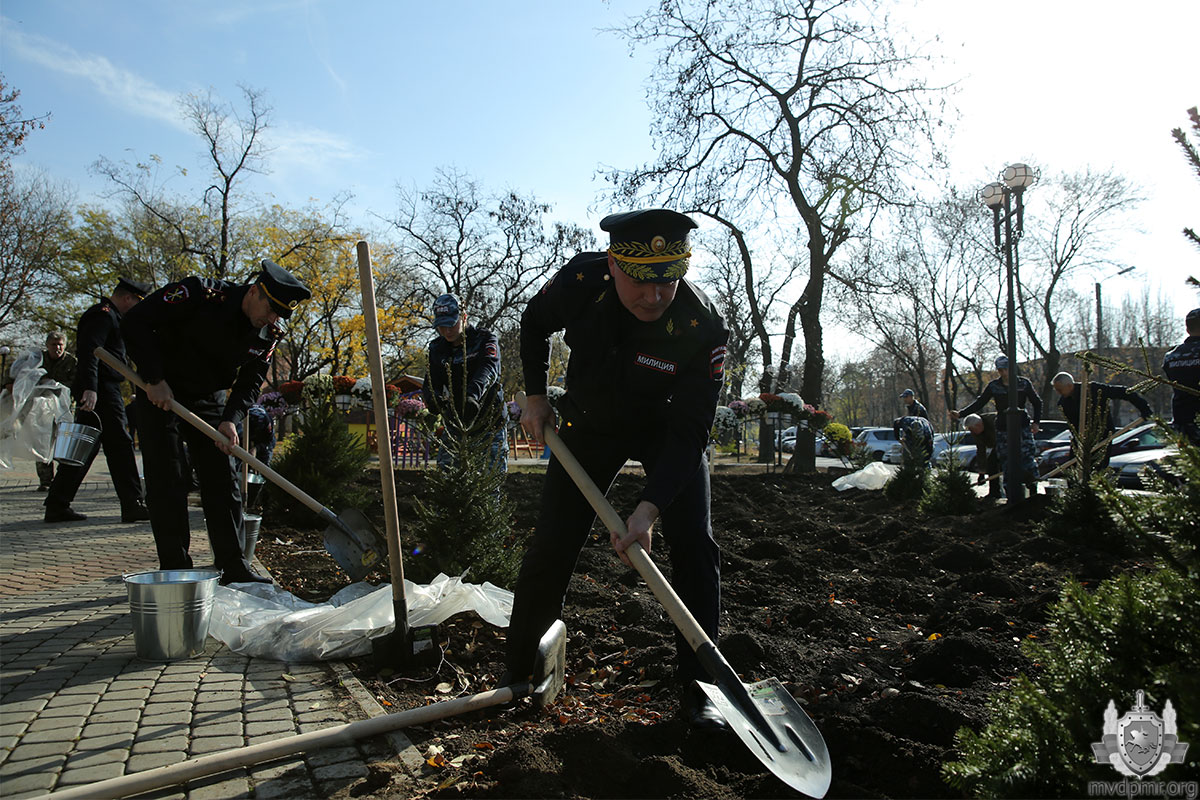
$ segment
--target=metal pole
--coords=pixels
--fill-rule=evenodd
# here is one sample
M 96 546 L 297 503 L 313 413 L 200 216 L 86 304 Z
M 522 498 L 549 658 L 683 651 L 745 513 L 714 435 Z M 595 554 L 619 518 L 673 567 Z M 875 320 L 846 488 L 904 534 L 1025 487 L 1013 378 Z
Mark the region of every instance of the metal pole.
M 1012 192 L 1006 188 L 1004 192 L 1005 226 L 1005 239 L 1004 243 L 1007 279 L 1007 325 L 1009 373 L 1008 378 L 1009 406 L 1007 422 L 1008 451 L 1006 469 L 1006 491 L 1009 504 L 1021 504 L 1024 499 L 1024 483 L 1020 479 L 1020 438 L 1021 432 L 1018 381 L 1015 310 L 1012 213 L 1011 200 Z
M 1101 288 L 1101 284 L 1097 281 L 1095 284 L 1096 322 L 1097 326 L 1096 333 L 1096 345 L 1097 349 L 1104 348 L 1104 343 L 1102 317 Z

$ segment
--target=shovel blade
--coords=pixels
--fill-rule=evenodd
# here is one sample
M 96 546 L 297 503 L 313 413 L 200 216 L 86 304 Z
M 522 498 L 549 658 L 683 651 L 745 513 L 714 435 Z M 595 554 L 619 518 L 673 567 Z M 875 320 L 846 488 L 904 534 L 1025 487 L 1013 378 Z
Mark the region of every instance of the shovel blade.
M 358 509 L 344 509 L 334 522 L 324 531 L 324 544 L 326 549 L 342 569 L 355 581 L 362 580 L 379 561 L 386 552 L 386 548 L 368 519 Z
M 814 798 L 822 798 L 830 787 L 832 773 L 828 750 L 819 730 L 803 709 L 776 678 L 768 679 L 743 686 L 781 744 L 781 749 L 773 745 L 719 686 L 701 681 L 699 685 L 724 717 L 730 728 L 769 770 L 793 789 Z

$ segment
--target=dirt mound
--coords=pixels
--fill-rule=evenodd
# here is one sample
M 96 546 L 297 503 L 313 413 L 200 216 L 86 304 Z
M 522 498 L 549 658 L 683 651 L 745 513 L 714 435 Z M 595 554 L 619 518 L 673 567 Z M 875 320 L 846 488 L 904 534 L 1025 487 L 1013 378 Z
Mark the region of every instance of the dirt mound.
M 1028 665 L 1019 654 L 1020 642 L 1044 634 L 1045 610 L 1063 576 L 1099 580 L 1121 566 L 1120 556 L 1082 544 L 1044 537 L 1034 529 L 1045 498 L 1035 498 L 1019 515 L 982 502 L 976 513 L 962 517 L 924 517 L 910 508 L 890 506 L 880 493 L 833 491 L 830 476 L 717 475 L 712 482 L 714 531 L 722 548 L 722 652 L 746 682 L 774 676 L 804 705 L 827 739 L 835 777 L 829 796 L 955 796 L 938 774 L 959 726 L 980 724 L 986 698 Z M 539 713 L 523 702 L 510 709 L 492 709 L 407 731 L 419 748 L 444 748 L 427 769 L 426 797 L 798 797 L 766 770 L 732 734 L 691 732 L 675 717 L 674 628 L 650 592 L 612 555 L 607 536 L 597 528 L 581 556 L 569 588 L 565 618 L 569 635 L 567 692 L 557 704 Z M 439 630 L 445 660 L 436 673 L 381 674 L 368 662 L 351 665 L 368 688 L 392 707 L 403 708 L 491 688 L 502 669 L 504 633 L 462 614 Z M 320 532 L 271 528 L 267 517 L 259 554 L 283 586 L 313 599 L 324 599 L 349 581 L 320 550 Z M 541 475 L 513 473 L 507 483 L 518 531 L 529 532 L 536 517 Z M 609 495 L 620 512 L 632 510 L 642 478 L 623 474 Z M 399 496 L 410 499 L 420 493 L 420 473 L 399 472 Z M 670 577 L 668 561 L 656 542 L 656 560 Z M 420 571 L 419 557 L 405 566 L 409 577 Z

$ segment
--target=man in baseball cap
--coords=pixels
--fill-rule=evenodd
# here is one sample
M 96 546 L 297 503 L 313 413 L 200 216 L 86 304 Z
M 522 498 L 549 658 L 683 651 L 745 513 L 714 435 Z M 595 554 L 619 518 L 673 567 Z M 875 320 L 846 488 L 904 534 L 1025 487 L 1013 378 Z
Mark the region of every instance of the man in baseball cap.
M 928 415 L 926 407 L 916 399 L 915 393 L 913 389 L 907 388 L 899 395 L 899 399 L 906 405 L 906 411 L 904 416 L 913 416 L 928 419 Z

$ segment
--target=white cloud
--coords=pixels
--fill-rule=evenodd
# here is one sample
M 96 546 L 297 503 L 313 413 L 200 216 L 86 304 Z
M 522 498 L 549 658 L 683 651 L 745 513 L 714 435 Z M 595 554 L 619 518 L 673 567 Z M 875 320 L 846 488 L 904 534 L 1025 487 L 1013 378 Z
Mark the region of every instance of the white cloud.
M 100 95 L 122 110 L 158 121 L 180 130 L 189 130 L 178 105 L 178 94 L 166 90 L 130 71 L 117 66 L 103 56 L 82 54 L 67 45 L 44 36 L 20 32 L 10 19 L 0 16 L 0 22 L 6 30 L 5 45 L 8 55 L 22 59 L 63 75 L 85 81 Z

